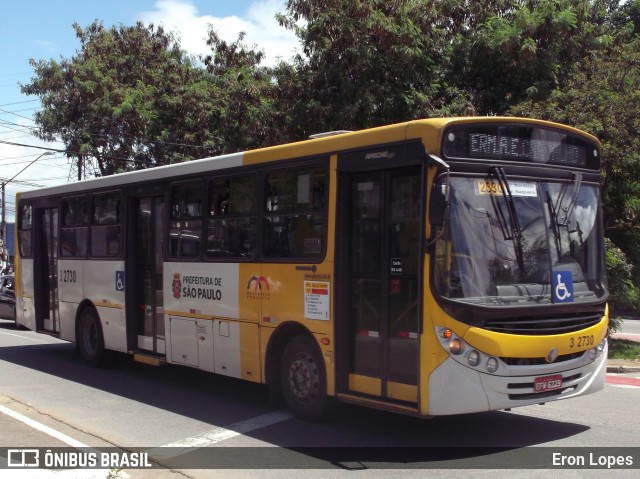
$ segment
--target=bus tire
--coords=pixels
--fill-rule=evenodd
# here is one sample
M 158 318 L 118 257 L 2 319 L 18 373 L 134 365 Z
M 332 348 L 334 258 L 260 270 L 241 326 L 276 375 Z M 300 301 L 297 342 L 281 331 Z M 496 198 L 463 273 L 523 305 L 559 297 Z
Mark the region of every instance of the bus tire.
M 103 367 L 106 363 L 107 352 L 105 349 L 102 329 L 97 312 L 93 308 L 87 307 L 81 313 L 78 321 L 77 346 L 78 352 L 85 363 L 92 367 Z
M 318 347 L 309 336 L 297 336 L 287 343 L 283 353 L 281 367 L 281 377 L 282 395 L 288 408 L 292 411 L 295 416 L 302 419 L 312 421 L 318 421 L 325 417 L 328 407 L 325 366 Z

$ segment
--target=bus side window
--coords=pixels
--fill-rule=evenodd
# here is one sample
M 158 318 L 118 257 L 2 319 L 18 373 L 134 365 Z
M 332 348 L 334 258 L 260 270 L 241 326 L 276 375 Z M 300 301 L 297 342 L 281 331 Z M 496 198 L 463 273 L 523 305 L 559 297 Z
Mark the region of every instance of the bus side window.
M 87 250 L 88 230 L 88 202 L 86 197 L 75 197 L 62 200 L 61 248 L 61 253 L 63 257 L 69 257 L 84 258 Z
M 32 205 L 21 205 L 20 210 L 18 229 L 18 245 L 21 257 L 32 257 Z
M 294 168 L 274 171 L 266 175 L 263 224 L 262 245 L 262 252 L 264 256 L 275 258 L 297 258 L 311 260 L 318 260 L 324 250 L 325 230 L 326 174 L 322 167 Z
M 209 209 L 206 230 L 206 256 L 212 258 L 235 258 L 248 260 L 254 258 L 256 254 L 256 204 L 257 180 L 254 174 L 248 175 L 211 179 L 209 185 Z
M 107 193 L 94 196 L 93 201 L 91 232 L 91 256 L 99 258 L 111 258 L 119 256 L 121 248 L 121 222 L 120 211 L 121 201 L 118 193 Z
M 199 180 L 179 183 L 172 186 L 170 202 L 171 208 L 171 219 L 169 223 L 169 256 L 175 258 L 196 258 L 200 256 L 202 239 L 202 221 L 201 217 L 203 200 L 202 182 Z
M 202 185 L 200 180 L 182 183 L 174 185 L 171 190 L 171 215 L 172 219 L 187 219 L 198 218 L 201 216 L 202 194 Z

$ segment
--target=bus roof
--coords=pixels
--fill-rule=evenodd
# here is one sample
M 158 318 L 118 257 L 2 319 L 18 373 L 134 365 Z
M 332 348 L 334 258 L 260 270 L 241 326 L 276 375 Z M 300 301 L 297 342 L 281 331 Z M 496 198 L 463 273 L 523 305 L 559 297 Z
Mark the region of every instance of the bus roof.
M 480 122 L 484 123 L 503 122 L 521 122 L 551 128 L 562 128 L 574 134 L 585 137 L 599 145 L 598 140 L 593 136 L 574 128 L 546 121 L 513 117 L 452 117 L 414 120 L 402 123 L 328 136 L 323 135 L 312 139 L 236 153 L 145 169 L 77 182 L 27 191 L 20 194 L 22 199 L 27 199 L 50 195 L 71 195 L 94 189 L 109 189 L 149 181 L 154 181 L 196 174 L 204 174 L 212 171 L 282 160 L 332 154 L 336 152 L 352 150 L 376 145 L 396 143 L 413 139 L 421 139 L 429 151 L 437 150 L 442 130 L 452 124 Z

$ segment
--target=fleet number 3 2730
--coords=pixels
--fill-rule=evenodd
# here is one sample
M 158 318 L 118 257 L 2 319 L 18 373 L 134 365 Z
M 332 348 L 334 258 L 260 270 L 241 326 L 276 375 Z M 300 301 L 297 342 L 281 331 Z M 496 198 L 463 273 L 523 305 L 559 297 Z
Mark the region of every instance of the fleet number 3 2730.
M 580 336 L 576 336 L 569 339 L 569 344 L 570 348 L 579 348 L 591 346 L 595 345 L 595 339 L 593 335 L 584 335 Z

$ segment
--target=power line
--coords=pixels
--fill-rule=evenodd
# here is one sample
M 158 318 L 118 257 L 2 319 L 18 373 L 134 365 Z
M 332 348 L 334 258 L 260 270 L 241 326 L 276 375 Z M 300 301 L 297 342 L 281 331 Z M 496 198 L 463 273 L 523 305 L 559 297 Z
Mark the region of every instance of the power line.
M 36 154 L 24 154 L 26 155 L 12 156 L 8 156 L 0 158 L 0 160 L 19 160 L 29 158 L 36 156 L 38 155 Z
M 0 120 L 0 126 L 9 130 L 18 132 L 23 133 L 26 131 L 15 128 L 6 125 L 11 125 L 18 126 L 25 129 L 29 130 L 38 129 L 34 127 L 30 127 L 9 122 L 6 122 L 2 120 Z M 4 132 L 2 133 L 6 133 L 8 132 Z
M 11 111 L 11 114 L 15 113 L 20 112 L 30 111 L 39 110 L 39 107 L 31 107 L 29 108 L 23 108 Z
M 30 121 L 34 121 L 33 119 L 22 115 L 17 114 L 17 113 L 2 109 L 3 108 L 0 108 L 0 112 L 4 112 L 2 113 L 13 115 L 21 118 L 26 119 Z
M 15 146 L 31 148 L 56 152 L 61 153 L 67 153 L 67 151 L 65 150 L 58 149 L 49 147 L 45 147 L 32 145 L 18 143 L 5 141 L 4 140 L 0 140 L 0 144 L 6 144 L 11 146 Z
M 13 140 L 25 138 L 29 138 L 34 136 L 33 134 L 24 132 L 24 133 L 14 136 L 6 138 L 4 139 L 7 140 Z M 6 131 L 4 132 L 0 132 L 0 135 L 14 133 L 10 131 Z
M 4 166 L 23 165 L 24 163 L 28 163 L 28 161 L 24 161 L 8 163 L 2 161 L 2 166 Z M 67 170 L 68 166 L 63 166 L 53 163 L 47 164 L 48 167 L 53 168 L 63 169 Z
M 4 107 L 17 105 L 29 103 L 40 102 L 40 100 L 39 99 L 35 99 L 33 100 L 27 100 L 16 102 L 7 103 L 3 104 L 0 104 L 0 107 Z

